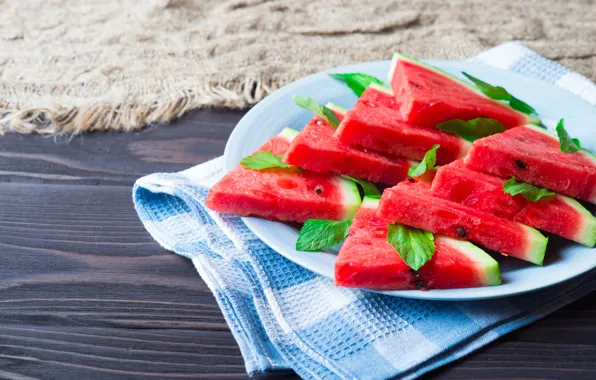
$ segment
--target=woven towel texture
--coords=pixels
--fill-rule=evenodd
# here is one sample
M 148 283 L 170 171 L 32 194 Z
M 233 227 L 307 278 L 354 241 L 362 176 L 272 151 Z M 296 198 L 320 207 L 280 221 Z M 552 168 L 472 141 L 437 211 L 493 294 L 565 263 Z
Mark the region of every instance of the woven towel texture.
M 503 1 L 481 0 L 458 1 L 420 0 L 273 0 L 99 0 L 80 2 L 61 0 L 0 0 L 0 134 L 8 131 L 70 134 L 98 130 L 135 130 L 148 124 L 168 122 L 195 108 L 209 106 L 240 108 L 250 106 L 275 89 L 305 75 L 338 65 L 389 58 L 392 51 L 399 50 L 418 57 L 450 59 L 468 58 L 489 47 L 508 40 L 521 40 L 538 52 L 594 80 L 596 76 L 596 3 L 592 1 L 526 0 Z

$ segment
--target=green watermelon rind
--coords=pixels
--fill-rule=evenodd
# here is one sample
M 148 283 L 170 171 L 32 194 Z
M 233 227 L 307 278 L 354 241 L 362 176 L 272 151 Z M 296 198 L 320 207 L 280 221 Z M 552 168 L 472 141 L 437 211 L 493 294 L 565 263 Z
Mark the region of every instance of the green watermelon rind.
M 436 73 L 447 77 L 450 79 L 462 84 L 473 91 L 497 103 L 507 106 L 509 105 L 506 104 L 488 97 L 477 88 L 471 84 L 466 82 L 461 79 L 438 68 L 427 64 L 419 60 L 399 52 L 394 52 L 388 78 L 389 82 L 391 83 L 398 60 L 406 61 L 425 68 Z M 538 117 L 532 116 L 516 110 L 510 107 L 513 110 L 523 116 L 527 119 L 527 123 L 531 124 L 540 125 L 541 121 Z
M 544 259 L 547 246 L 548 242 L 548 238 L 541 233 L 537 230 L 531 227 L 518 223 L 519 227 L 525 230 L 526 234 L 526 239 L 528 243 L 525 251 L 523 257 L 526 261 L 533 263 L 542 267 Z
M 347 109 L 341 106 L 331 102 L 329 102 L 324 106 L 331 110 L 342 115 L 345 115 L 348 111 Z
M 374 198 L 366 196 L 365 196 L 362 201 L 361 207 L 363 208 L 376 209 L 378 208 L 380 200 L 379 198 Z
M 482 285 L 487 286 L 500 285 L 502 282 L 500 274 L 500 270 L 498 262 L 482 249 L 469 242 L 458 240 L 443 236 L 439 236 L 445 244 L 446 243 L 456 249 L 470 260 L 478 264 L 477 270 L 483 277 Z
M 349 180 L 337 175 L 333 180 L 339 187 L 341 191 L 343 196 L 342 203 L 344 208 L 342 217 L 340 218 L 343 220 L 353 219 L 361 205 L 362 201 L 358 187 L 355 181 Z
M 361 206 L 362 202 L 357 184 L 354 181 L 346 179 L 338 175 L 335 180 L 341 189 L 344 197 L 343 204 L 344 202 L 344 212 L 343 219 L 345 220 L 354 218 L 355 214 Z M 337 113 L 344 115 L 348 112 L 348 110 L 334 103 L 327 103 L 326 107 Z
M 472 146 L 472 142 L 465 139 L 461 138 L 462 144 L 461 143 L 461 148 L 459 153 L 457 159 L 460 159 L 465 157 Z
M 286 127 L 277 135 L 280 137 L 281 137 L 290 142 L 292 142 L 294 139 L 299 133 L 299 132 L 291 128 L 287 127 Z
M 589 247 L 594 247 L 596 244 L 596 218 L 580 203 L 574 199 L 570 197 L 562 195 L 557 194 L 557 197 L 566 203 L 573 208 L 582 215 L 582 225 L 576 232 L 574 239 L 574 241 Z
M 372 88 L 377 91 L 383 92 L 389 95 L 392 95 L 393 97 L 394 93 L 393 90 L 389 87 L 387 86 L 374 83 L 367 86 L 370 88 Z

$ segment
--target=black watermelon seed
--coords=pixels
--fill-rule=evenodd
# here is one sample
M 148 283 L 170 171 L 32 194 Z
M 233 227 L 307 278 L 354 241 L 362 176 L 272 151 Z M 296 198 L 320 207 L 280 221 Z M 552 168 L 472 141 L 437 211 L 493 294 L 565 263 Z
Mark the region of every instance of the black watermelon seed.
M 415 87 L 420 88 L 420 84 L 419 86 L 418 84 L 414 82 L 410 82 L 411 85 Z
M 468 235 L 467 234 L 466 230 L 462 227 L 457 227 L 456 230 L 457 235 L 462 238 L 464 238 Z
M 516 160 L 515 162 L 515 166 L 518 168 L 523 169 L 527 168 L 526 162 L 525 164 L 524 162 L 520 160 Z
M 323 191 L 320 187 L 316 187 L 314 190 L 314 192 L 318 195 L 322 195 Z
M 415 181 L 414 178 L 410 177 L 408 177 L 408 181 L 412 183 L 416 182 Z

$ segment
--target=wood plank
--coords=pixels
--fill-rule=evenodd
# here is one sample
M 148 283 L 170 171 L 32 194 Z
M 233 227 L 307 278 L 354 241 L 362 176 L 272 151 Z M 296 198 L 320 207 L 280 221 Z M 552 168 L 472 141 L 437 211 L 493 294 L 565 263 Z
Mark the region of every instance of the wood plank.
M 111 184 L 132 184 L 138 177 L 155 172 L 169 172 L 178 171 L 216 157 L 222 154 L 228 137 L 235 125 L 245 112 L 237 111 L 206 110 L 191 113 L 178 122 L 168 126 L 154 127 L 139 133 L 108 133 L 88 134 L 75 137 L 71 140 L 64 138 L 52 138 L 37 135 L 27 136 L 11 134 L 2 137 L 0 143 L 0 182 L 86 184 L 96 185 Z

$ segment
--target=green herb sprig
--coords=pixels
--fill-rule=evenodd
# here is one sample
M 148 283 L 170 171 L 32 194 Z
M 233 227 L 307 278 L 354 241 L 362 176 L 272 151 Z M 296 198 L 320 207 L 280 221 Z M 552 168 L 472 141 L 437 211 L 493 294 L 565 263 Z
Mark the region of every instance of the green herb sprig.
M 494 100 L 502 100 L 509 104 L 510 107 L 525 114 L 531 115 L 536 114 L 536 110 L 528 104 L 512 95 L 504 88 L 500 86 L 494 86 L 475 77 L 465 72 L 461 72 L 464 76 L 474 83 L 477 88 L 486 96 Z
M 514 178 L 516 177 L 512 177 L 504 183 L 503 188 L 503 192 L 507 194 L 514 195 L 520 194 L 529 201 L 533 202 L 537 202 L 544 197 L 553 196 L 556 194 L 554 192 L 546 189 L 537 187 L 527 183 L 519 182 Z
M 346 175 L 342 175 L 343 178 L 353 181 L 361 187 L 365 196 L 376 199 L 380 198 L 381 193 L 378 189 L 373 183 L 355 178 Z
M 456 134 L 468 141 L 472 142 L 478 139 L 495 134 L 505 132 L 505 127 L 498 121 L 493 119 L 483 118 L 478 118 L 467 121 L 457 119 L 451 120 L 438 124 L 437 128 L 448 132 Z
M 425 172 L 434 168 L 436 164 L 436 152 L 440 145 L 436 144 L 429 150 L 425 153 L 424 157 L 421 162 L 416 165 L 409 168 L 408 171 L 408 175 L 411 177 L 418 177 L 425 173 Z
M 306 222 L 301 229 L 296 244 L 296 250 L 301 251 L 318 251 L 325 248 L 330 248 L 340 243 L 347 237 L 349 228 L 353 220 L 336 221 L 311 219 L 306 221 Z
M 295 104 L 317 115 L 322 118 L 326 121 L 335 129 L 337 128 L 340 122 L 338 118 L 333 111 L 326 107 L 319 104 L 313 99 L 309 97 L 296 95 L 292 97 L 295 103 Z
M 289 168 L 293 166 L 282 162 L 284 155 L 275 155 L 269 151 L 261 151 L 263 152 L 258 152 L 250 156 L 244 157 L 240 162 L 243 166 L 249 169 L 256 170 L 260 170 L 277 167 L 282 168 Z
M 564 119 L 560 119 L 556 127 L 556 131 L 559 139 L 560 145 L 560 150 L 565 153 L 574 152 L 581 150 L 581 146 L 580 141 L 576 138 L 571 138 L 564 126 Z
M 420 269 L 425 263 L 431 259 L 435 251 L 434 235 L 430 232 L 396 223 L 388 225 L 387 240 L 394 248 L 407 265 L 414 270 Z
M 340 74 L 328 74 L 333 78 L 345 82 L 348 87 L 349 87 L 359 98 L 369 85 L 374 84 L 384 85 L 384 83 L 379 79 L 373 76 L 367 74 L 359 73 L 342 73 Z

